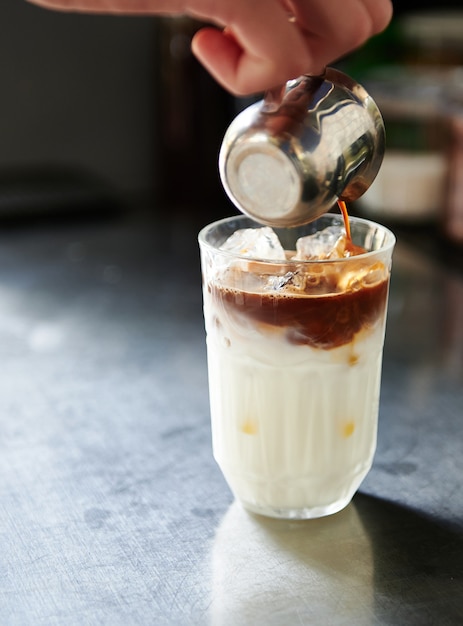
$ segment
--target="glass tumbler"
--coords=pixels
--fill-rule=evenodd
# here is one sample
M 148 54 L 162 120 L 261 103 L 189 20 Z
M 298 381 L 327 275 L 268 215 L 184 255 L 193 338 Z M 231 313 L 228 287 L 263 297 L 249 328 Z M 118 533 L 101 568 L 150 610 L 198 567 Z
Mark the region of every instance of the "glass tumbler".
M 368 220 L 350 217 L 352 242 L 366 251 L 355 256 L 330 259 L 294 260 L 297 239 L 334 226 L 343 229 L 342 216 L 328 214 L 301 227 L 275 229 L 286 254 L 281 260 L 251 257 L 245 245 L 233 251 L 221 249 L 222 244 L 236 231 L 263 227 L 246 216 L 231 217 L 206 226 L 199 234 L 203 283 L 204 312 L 206 329 L 213 453 L 234 495 L 248 510 L 272 517 L 299 519 L 319 517 L 337 512 L 348 504 L 372 465 L 376 444 L 382 358 L 391 260 L 395 239 L 391 231 Z

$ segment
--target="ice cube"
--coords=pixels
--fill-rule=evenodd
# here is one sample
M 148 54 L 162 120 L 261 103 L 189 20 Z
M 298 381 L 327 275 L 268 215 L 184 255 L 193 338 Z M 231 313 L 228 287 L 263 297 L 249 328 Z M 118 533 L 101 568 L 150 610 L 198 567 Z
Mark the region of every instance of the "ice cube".
M 269 227 L 254 228 L 240 229 L 236 231 L 221 245 L 220 249 L 226 251 L 235 253 L 250 258 L 266 260 L 274 260 L 279 261 L 286 260 L 285 252 L 275 232 Z
M 297 279 L 297 272 L 288 271 L 283 275 L 277 275 L 269 276 L 265 289 L 272 291 L 278 291 L 288 286 L 292 286 Z
M 311 235 L 309 235 L 299 238 L 296 243 L 296 251 L 295 260 L 318 260 L 344 258 L 346 249 L 346 236 L 343 227 L 339 226 L 330 226 Z
M 362 262 L 349 265 L 350 271 L 346 271 L 339 277 L 338 286 L 341 291 L 354 291 L 377 284 L 387 278 L 386 266 L 381 262 L 379 261 L 373 264 Z

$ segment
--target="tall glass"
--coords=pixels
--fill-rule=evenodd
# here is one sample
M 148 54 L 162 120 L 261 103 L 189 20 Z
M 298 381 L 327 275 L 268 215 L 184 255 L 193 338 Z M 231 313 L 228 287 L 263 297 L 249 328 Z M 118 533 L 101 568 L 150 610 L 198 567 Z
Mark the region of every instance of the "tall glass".
M 359 255 L 331 260 L 292 261 L 297 239 L 334 225 L 342 226 L 342 218 L 335 214 L 326 214 L 314 222 L 294 229 L 275 229 L 286 252 L 287 261 L 249 258 L 246 251 L 230 252 L 219 248 L 238 229 L 262 227 L 245 216 L 228 218 L 205 227 L 199 234 L 203 280 L 204 311 L 207 339 L 210 402 L 214 456 L 236 498 L 248 509 L 267 516 L 300 519 L 324 516 L 340 510 L 348 504 L 372 465 L 376 444 L 381 370 L 391 259 L 395 238 L 388 229 L 367 220 L 350 218 L 353 243 L 367 251 Z

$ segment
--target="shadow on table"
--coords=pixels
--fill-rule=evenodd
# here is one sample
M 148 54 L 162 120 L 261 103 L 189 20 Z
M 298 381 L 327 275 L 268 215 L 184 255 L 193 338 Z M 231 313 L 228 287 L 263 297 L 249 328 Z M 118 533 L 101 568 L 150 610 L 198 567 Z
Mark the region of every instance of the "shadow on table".
M 211 599 L 209 608 L 211 623 L 231 626 L 297 624 L 401 624 L 425 626 L 429 624 L 450 625 L 463 623 L 463 531 L 450 528 L 405 507 L 359 493 L 350 505 L 338 514 L 321 519 L 302 521 L 273 520 L 248 513 L 238 504 L 232 503 L 215 534 L 211 557 Z
M 428 624 L 451 625 L 463 623 L 463 525 L 452 524 L 397 504 L 362 494 L 356 494 L 355 507 L 371 541 L 374 565 L 375 616 L 381 623 L 412 624 L 423 626 Z

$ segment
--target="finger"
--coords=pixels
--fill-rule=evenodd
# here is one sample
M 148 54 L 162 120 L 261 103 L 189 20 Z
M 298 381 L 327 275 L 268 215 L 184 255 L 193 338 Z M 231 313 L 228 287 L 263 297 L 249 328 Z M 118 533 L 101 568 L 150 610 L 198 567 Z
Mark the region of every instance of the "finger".
M 225 88 L 236 95 L 243 95 L 260 92 L 276 86 L 302 74 L 310 71 L 311 65 L 308 58 L 306 62 L 302 62 L 302 55 L 298 57 L 297 62 L 289 58 L 283 59 L 254 56 L 242 48 L 235 37 L 231 37 L 226 32 L 211 28 L 203 28 L 194 35 L 192 43 L 192 48 L 195 55 L 212 76 Z M 320 73 L 315 68 L 312 73 Z
M 305 33 L 306 43 L 313 56 L 323 61 L 325 65 L 330 63 L 357 48 L 367 41 L 370 37 L 382 31 L 388 24 L 392 16 L 392 5 L 390 0 L 332 0 L 328 3 L 324 0 L 284 0 L 290 3 L 300 29 Z
M 242 0 L 236 2 L 234 14 L 223 16 L 223 23 L 228 24 L 225 31 L 209 28 L 201 29 L 195 36 L 192 44 L 193 52 L 214 77 L 225 87 L 232 92 L 239 95 L 261 91 L 285 82 L 304 73 L 318 73 L 322 67 L 318 66 L 297 26 L 289 21 L 287 13 L 278 0 Z

